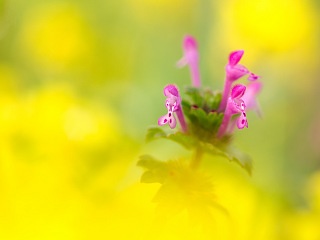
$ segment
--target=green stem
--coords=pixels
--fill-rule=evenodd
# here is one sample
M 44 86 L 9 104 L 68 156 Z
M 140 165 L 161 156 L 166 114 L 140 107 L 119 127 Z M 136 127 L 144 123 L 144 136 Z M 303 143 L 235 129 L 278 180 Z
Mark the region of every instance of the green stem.
M 193 155 L 190 165 L 191 169 L 192 169 L 196 170 L 199 166 L 200 165 L 203 153 L 202 149 L 200 148 L 202 147 L 197 147 L 194 152 Z

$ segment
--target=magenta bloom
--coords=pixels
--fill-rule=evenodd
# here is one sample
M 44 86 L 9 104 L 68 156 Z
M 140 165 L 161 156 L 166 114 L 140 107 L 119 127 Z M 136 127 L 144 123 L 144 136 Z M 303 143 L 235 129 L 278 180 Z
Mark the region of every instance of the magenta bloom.
M 198 87 L 200 87 L 201 83 L 200 81 L 199 64 L 199 60 L 197 44 L 196 40 L 192 36 L 186 35 L 183 41 L 183 46 L 184 54 L 182 58 L 178 61 L 177 65 L 178 67 L 182 67 L 186 65 L 189 65 L 193 86 Z
M 241 59 L 244 53 L 243 49 L 238 51 L 235 51 L 230 54 L 229 57 L 229 61 L 226 67 L 226 75 L 227 80 L 232 82 L 248 74 L 249 74 L 248 80 L 253 81 L 258 79 L 260 77 L 250 72 L 247 68 L 242 65 L 238 64 L 238 63 Z
M 245 109 L 246 109 L 246 105 L 242 98 L 244 95 L 246 91 L 246 87 L 243 85 L 239 84 L 234 86 L 231 92 L 231 95 L 228 99 L 226 108 L 224 113 L 224 117 L 221 125 L 218 132 L 218 137 L 222 137 L 226 134 L 229 127 L 231 123 L 230 124 L 231 117 L 235 114 L 240 114 L 237 118 L 237 126 L 239 129 L 243 129 L 245 127 L 249 128 L 248 127 L 248 123 L 247 121 Z
M 231 87 L 233 82 L 246 75 L 249 75 L 247 80 L 254 81 L 260 78 L 256 75 L 249 71 L 247 68 L 240 64 L 238 64 L 242 57 L 245 51 L 241 50 L 240 50 L 232 52 L 229 56 L 229 60 L 227 65 L 226 66 L 226 74 L 225 85 L 222 100 L 219 107 L 219 111 L 224 111 L 226 107 Z
M 175 85 L 171 85 L 167 85 L 164 89 L 164 94 L 167 98 L 166 99 L 165 105 L 168 111 L 168 113 L 158 119 L 158 125 L 162 126 L 163 125 L 168 124 L 170 127 L 172 129 L 176 127 L 176 120 L 174 114 L 175 112 L 179 120 L 183 132 L 186 132 L 187 128 L 182 110 L 181 105 L 181 98 L 178 89 Z

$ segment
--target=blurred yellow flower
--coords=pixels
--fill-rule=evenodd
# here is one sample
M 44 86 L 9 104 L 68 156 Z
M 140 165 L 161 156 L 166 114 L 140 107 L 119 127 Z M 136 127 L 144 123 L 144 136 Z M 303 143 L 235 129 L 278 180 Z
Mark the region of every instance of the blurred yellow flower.
M 75 62 L 78 58 L 83 57 L 90 51 L 90 32 L 79 9 L 75 5 L 69 4 L 44 4 L 39 7 L 32 8 L 24 17 L 25 20 L 19 41 L 21 50 L 25 54 L 28 59 L 32 59 L 38 66 L 59 68 L 67 66 Z
M 18 95 L 9 92 L 0 95 L 0 123 L 1 143 L 0 156 L 0 190 L 2 194 L 0 201 L 1 218 L 0 239 L 80 239 L 78 225 L 79 224 L 87 221 L 83 217 L 86 213 L 87 201 L 110 201 L 112 193 L 116 191 L 116 187 L 123 177 L 131 161 L 130 150 L 119 152 L 119 146 L 126 147 L 122 142 L 122 135 L 116 114 L 105 106 L 104 108 L 77 98 L 68 85 L 54 84 Z M 1 76 L 9 80 L 10 74 L 3 71 Z M 122 162 L 117 162 L 122 158 Z
M 308 42 L 314 33 L 313 32 L 316 23 L 315 16 L 310 3 L 307 1 L 291 0 L 265 0 L 259 1 L 249 0 L 245 1 L 237 0 L 231 0 L 222 6 L 225 10 L 222 16 L 225 26 L 222 30 L 222 35 L 227 34 L 224 39 L 227 39 L 230 45 L 235 45 L 245 47 L 254 47 L 269 51 L 285 51 L 300 47 Z

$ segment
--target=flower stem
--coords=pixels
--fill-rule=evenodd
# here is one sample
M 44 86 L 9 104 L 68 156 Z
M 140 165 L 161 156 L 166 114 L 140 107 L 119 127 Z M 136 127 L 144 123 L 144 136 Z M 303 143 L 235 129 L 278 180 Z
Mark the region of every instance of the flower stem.
M 219 138 L 223 137 L 227 130 L 227 128 L 231 118 L 231 114 L 230 114 L 227 112 L 225 112 L 222 122 L 218 131 L 217 136 Z
M 200 75 L 199 71 L 198 62 L 194 61 L 189 64 L 189 65 L 192 81 L 193 86 L 196 87 L 200 87 L 201 83 L 200 79 Z
M 176 114 L 180 123 L 182 130 L 182 132 L 186 133 L 187 131 L 187 125 L 182 111 L 181 106 L 180 106 L 178 110 L 177 109 Z
M 224 91 L 222 97 L 222 99 L 218 110 L 219 112 L 223 112 L 225 110 L 227 103 L 227 102 L 229 95 L 232 83 L 232 81 L 231 81 L 226 78 L 225 82 Z
M 191 169 L 192 169 L 196 170 L 199 166 L 200 165 L 203 153 L 202 149 L 200 148 L 202 147 L 197 147 L 194 152 L 193 155 L 190 165 Z

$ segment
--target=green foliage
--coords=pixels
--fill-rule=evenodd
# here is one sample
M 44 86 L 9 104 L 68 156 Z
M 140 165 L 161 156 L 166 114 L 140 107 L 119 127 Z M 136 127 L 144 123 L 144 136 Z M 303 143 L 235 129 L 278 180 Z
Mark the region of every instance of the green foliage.
M 239 164 L 243 168 L 251 175 L 252 169 L 252 161 L 250 157 L 236 149 L 230 146 L 230 138 L 226 138 L 219 140 L 215 139 L 215 141 L 211 142 L 207 142 L 199 140 L 198 137 L 191 134 L 185 134 L 180 132 L 172 133 L 167 133 L 161 128 L 158 127 L 148 128 L 147 137 L 147 141 L 152 141 L 160 138 L 171 140 L 179 144 L 180 144 L 188 150 L 195 151 L 193 150 L 199 149 L 203 152 L 209 154 L 213 156 L 221 156 L 232 162 Z M 154 159 L 147 155 L 140 159 L 138 165 L 147 168 L 154 169 L 149 165 L 147 165 L 149 161 L 154 162 L 158 161 Z M 148 158 L 145 157 L 148 156 Z M 144 159 L 144 161 L 141 160 Z
M 188 126 L 191 133 L 199 139 L 203 141 L 211 142 L 212 143 L 216 137 L 216 133 L 217 133 L 222 121 L 223 117 L 223 113 L 211 112 L 207 113 L 201 108 L 188 107 L 187 105 L 183 105 L 183 109 L 186 117 L 190 120 Z
M 191 135 L 182 133 L 182 132 L 171 133 L 167 133 L 161 128 L 157 127 L 153 127 L 148 129 L 146 137 L 146 141 L 149 142 L 157 139 L 161 139 L 162 138 L 171 140 L 180 144 L 186 148 L 188 149 L 192 149 L 193 147 L 197 145 L 197 140 L 192 137 Z
M 214 93 L 210 90 L 205 90 L 204 95 L 205 100 L 207 108 L 213 110 L 219 109 L 218 108 L 219 106 L 222 98 L 222 94 L 220 92 L 216 93 Z
M 166 163 L 160 161 L 156 159 L 149 155 L 142 155 L 144 156 L 140 156 L 140 160 L 138 161 L 137 165 L 146 169 L 146 170 L 141 177 L 141 182 L 146 183 L 163 183 L 167 176 L 168 172 L 167 168 Z
M 189 100 L 183 100 L 182 103 L 183 110 L 186 117 L 189 121 L 188 122 L 189 132 L 200 140 L 214 144 L 216 134 L 221 124 L 223 117 L 223 113 L 219 113 L 216 111 L 220 103 L 221 99 L 221 93 L 214 93 L 208 89 L 202 90 L 197 88 L 191 87 L 186 88 L 186 93 L 189 97 Z
M 157 127 L 152 127 L 147 130 L 146 139 L 146 141 L 149 142 L 153 140 L 162 138 L 166 138 L 167 136 L 166 132 L 161 128 Z
M 232 162 L 234 162 L 238 164 L 247 171 L 250 176 L 252 173 L 252 159 L 246 154 L 235 148 L 230 146 L 226 147 L 226 146 L 219 148 L 211 144 L 203 144 L 202 146 L 202 150 L 207 153 L 211 155 L 216 156 L 218 155 L 223 157 L 227 159 Z
M 187 102 L 190 102 L 190 105 L 195 107 L 204 109 L 207 113 L 216 111 L 218 108 L 221 101 L 222 95 L 220 92 L 214 92 L 210 89 L 203 89 L 192 87 L 186 87 L 185 92 L 189 97 L 190 100 Z
M 192 104 L 198 106 L 198 107 L 202 107 L 204 103 L 204 98 L 203 98 L 201 90 L 199 88 L 191 87 L 186 87 L 185 92 L 190 97 L 192 101 Z

